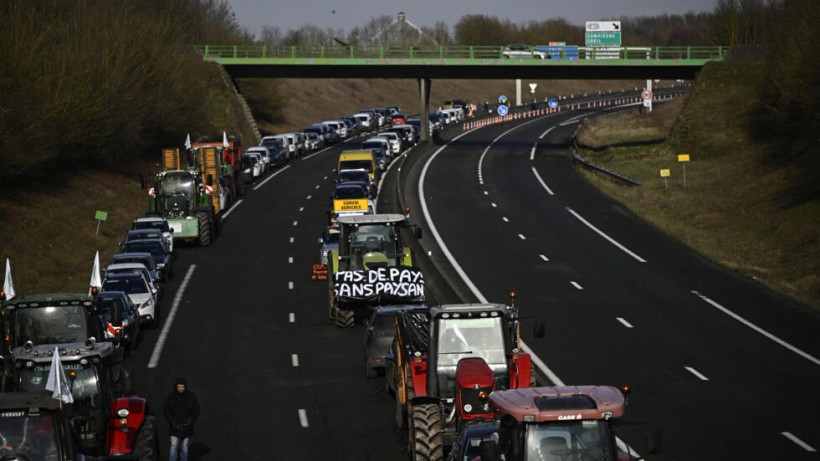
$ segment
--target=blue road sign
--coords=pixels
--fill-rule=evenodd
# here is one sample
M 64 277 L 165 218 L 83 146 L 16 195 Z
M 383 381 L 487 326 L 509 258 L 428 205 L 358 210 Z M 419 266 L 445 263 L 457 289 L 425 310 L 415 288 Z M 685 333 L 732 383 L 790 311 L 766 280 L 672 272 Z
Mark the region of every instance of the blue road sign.
M 551 108 L 555 108 L 558 106 L 558 102 L 557 99 L 553 98 L 549 100 L 549 107 Z
M 498 99 L 498 102 L 501 104 L 507 104 L 508 100 L 506 96 L 504 95 L 500 95 Z
M 498 114 L 502 116 L 507 115 L 508 111 L 508 107 L 504 105 L 499 105 L 497 108 L 497 110 Z

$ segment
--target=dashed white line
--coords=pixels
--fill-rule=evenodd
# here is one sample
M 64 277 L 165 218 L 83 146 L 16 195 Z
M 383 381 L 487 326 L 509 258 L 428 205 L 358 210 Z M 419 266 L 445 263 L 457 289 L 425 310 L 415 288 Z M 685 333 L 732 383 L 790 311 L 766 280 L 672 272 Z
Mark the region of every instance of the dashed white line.
M 295 313 L 289 313 L 288 319 L 289 323 L 295 323 Z
M 489 195 L 488 191 L 484 190 L 486 191 L 483 191 L 483 194 L 486 195 L 484 196 Z
M 290 281 L 288 283 L 288 288 L 289 290 L 293 290 L 294 288 L 294 282 Z
M 569 282 L 577 289 L 579 290 L 583 290 L 582 286 L 576 282 L 574 281 Z
M 263 181 L 253 188 L 254 191 L 259 189 L 260 188 L 266 183 L 290 167 L 290 165 L 287 165 L 280 169 L 276 172 L 269 176 Z
M 305 198 L 308 200 L 310 200 L 312 197 L 312 195 L 309 195 Z
M 491 203 L 491 206 L 494 208 L 498 207 L 497 206 L 497 204 L 495 203 Z
M 290 237 L 289 241 L 290 243 L 294 243 L 294 237 Z
M 820 365 L 820 359 L 817 358 L 803 351 L 763 329 L 751 322 L 738 315 L 709 298 L 693 290 L 692 293 L 696 295 L 709 304 L 752 329 L 775 342 L 801 356 L 818 365 Z
M 539 139 L 543 139 L 544 135 L 545 136 L 556 127 L 554 126 L 552 126 L 539 136 Z
M 303 409 L 298 409 L 298 414 L 300 422 L 301 427 L 306 428 L 310 427 L 309 426 L 306 411 Z
M 293 221 L 293 226 L 297 226 L 298 225 L 298 221 Z
M 638 261 L 644 263 L 647 261 L 642 258 L 619 243 L 590 223 L 573 210 L 568 207 L 566 209 L 574 216 L 580 221 L 595 232 L 626 253 L 631 256 Z
M 532 167 L 532 170 L 536 178 L 542 186 L 550 195 L 554 195 L 553 191 L 552 191 L 540 176 L 535 167 Z
M 299 212 L 302 212 L 304 209 L 304 207 L 300 207 L 299 210 Z
M 617 320 L 627 328 L 633 328 L 633 325 L 632 325 L 627 321 L 623 318 L 619 317 L 616 317 Z
M 781 432 L 781 434 L 802 448 L 806 451 L 811 452 L 816 452 L 816 449 L 801 440 L 789 432 Z
M 295 367 L 299 367 L 299 361 L 298 354 L 292 354 L 291 356 L 292 362 L 292 366 Z
M 543 261 L 548 262 L 549 260 L 545 255 L 541 254 L 539 254 L 539 256 Z
M 182 297 L 196 267 L 193 263 L 189 268 L 174 297 L 171 309 L 164 322 L 163 328 L 157 340 L 147 368 L 156 368 L 165 343 L 167 339 L 172 325 L 180 304 Z
M 289 257 L 288 259 L 288 263 L 292 264 L 293 262 L 293 257 Z
M 708 381 L 709 379 L 705 376 L 693 368 L 691 367 L 685 366 L 684 368 L 694 375 L 700 379 L 704 381 Z
M 505 222 L 509 222 L 508 218 L 506 217 L 502 217 L 502 220 Z
M 534 156 L 536 149 L 537 145 L 537 141 L 536 143 L 534 143 L 531 149 L 530 156 L 530 161 L 532 161 L 534 160 Z
M 522 234 L 518 234 L 518 237 L 522 240 L 526 240 L 526 237 Z
M 315 189 L 319 189 L 320 187 L 320 185 L 316 185 L 315 188 Z

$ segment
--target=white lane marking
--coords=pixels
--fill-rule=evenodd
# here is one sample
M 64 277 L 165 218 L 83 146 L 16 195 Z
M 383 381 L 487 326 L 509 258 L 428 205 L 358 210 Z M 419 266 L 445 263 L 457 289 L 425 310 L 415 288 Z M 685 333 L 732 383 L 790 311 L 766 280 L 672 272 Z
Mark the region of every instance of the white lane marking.
M 541 254 L 539 254 L 539 256 L 543 261 L 548 262 L 549 260 L 545 255 Z
M 303 409 L 298 409 L 298 414 L 300 422 L 301 427 L 306 428 L 310 427 L 309 426 L 306 411 Z
M 253 188 L 254 191 L 259 189 L 260 188 L 269 181 L 290 167 L 291 166 L 287 165 L 282 168 L 275 173 L 269 176 L 263 181 Z
M 228 217 L 243 201 L 243 199 L 241 199 L 236 202 L 231 207 L 222 217 L 222 219 L 224 219 Z
M 506 217 L 502 217 L 502 220 L 505 222 L 509 222 L 508 218 Z
M 518 234 L 518 237 L 522 240 L 526 240 L 526 237 L 522 234 Z
M 328 176 L 324 176 L 323 179 L 323 180 L 327 180 L 328 178 Z
M 486 147 L 482 153 L 482 154 L 479 159 L 478 164 L 478 171 L 477 171 L 479 183 L 481 185 L 483 185 L 483 175 L 482 171 L 483 167 L 483 160 L 491 146 L 492 146 L 492 143 Z
M 312 195 L 309 195 L 305 198 L 308 200 L 310 200 L 312 197 Z
M 633 325 L 632 325 L 627 321 L 623 318 L 619 317 L 616 317 L 617 320 L 627 328 L 633 328 Z
M 582 286 L 576 282 L 574 281 L 569 282 L 577 289 L 579 290 L 583 290 Z
M 293 257 L 289 257 L 288 259 L 288 263 L 292 264 L 293 262 Z
M 535 152 L 536 152 L 537 143 L 538 142 L 534 143 L 531 149 L 530 156 L 530 161 L 533 161 L 534 159 Z
M 814 452 L 817 450 L 801 440 L 789 432 L 781 432 L 781 434 L 802 448 L 806 451 L 810 452 Z
M 290 237 L 289 241 L 290 243 L 294 243 L 294 237 Z
M 489 195 L 488 191 L 484 190 L 486 191 L 483 191 L 483 194 L 486 195 L 484 196 Z
M 691 367 L 685 366 L 684 368 L 694 375 L 700 379 L 704 381 L 708 381 L 709 379 L 705 376 L 693 368 Z
M 483 295 L 469 278 L 454 257 L 442 239 L 431 217 L 425 198 L 424 181 L 428 170 L 432 162 L 450 143 L 437 149 L 425 163 L 420 176 L 418 186 L 419 199 L 423 214 L 432 235 L 442 252 L 454 269 L 476 298 L 482 303 L 487 303 L 487 299 Z M 563 386 L 564 382 L 536 355 L 532 349 L 527 346 L 525 342 L 521 339 L 520 343 L 522 348 L 530 352 L 532 361 L 551 382 L 557 386 Z M 451 143 L 470 132 L 466 132 L 457 136 L 449 142 Z
M 619 243 L 590 223 L 573 210 L 568 207 L 566 209 L 574 216 L 588 227 L 594 231 L 614 245 L 640 262 L 644 263 L 647 261 L 642 258 Z
M 545 135 L 546 135 L 556 127 L 557 126 L 552 126 L 539 136 L 539 139 L 543 139 Z
M 299 212 L 302 212 L 304 209 L 304 207 L 300 207 L 299 210 Z
M 189 268 L 175 295 L 170 312 L 166 316 L 162 330 L 157 340 L 147 368 L 155 368 L 158 364 L 161 353 L 168 336 L 185 290 L 189 282 L 196 267 L 193 263 Z
M 304 157 L 302 157 L 302 161 L 308 160 L 318 155 L 319 154 L 324 152 L 331 148 L 331 146 L 328 146 L 316 152 Z
M 299 359 L 297 354 L 292 354 L 291 356 L 292 362 L 292 366 L 295 367 L 299 367 Z
M 316 185 L 315 188 L 315 189 L 319 189 L 320 187 L 320 185 Z
M 536 167 L 532 167 L 532 170 L 536 178 L 542 186 L 550 195 L 554 195 L 553 191 L 551 190 L 541 177 L 535 168 Z
M 295 313 L 289 313 L 289 320 L 288 318 L 289 323 L 295 323 Z
M 294 283 L 293 281 L 289 281 L 288 284 L 288 288 L 289 290 L 293 290 L 294 288 Z
M 494 208 L 498 207 L 497 206 L 497 204 L 493 202 L 492 204 L 491 202 L 491 206 Z
M 527 124 L 532 123 L 532 121 L 519 125 L 515 126 L 500 134 L 485 148 L 482 154 L 479 159 L 478 164 L 478 176 L 479 184 L 482 185 L 484 184 L 483 179 L 483 162 L 485 157 L 492 146 L 500 139 L 507 134 Z M 468 133 L 466 132 L 461 135 Z M 456 139 L 454 137 L 453 141 Z
M 706 302 L 716 308 L 750 328 L 780 345 L 805 358 L 817 365 L 820 365 L 820 360 L 763 329 L 751 322 L 738 315 L 711 299 L 694 290 L 691 292 Z
M 297 226 L 298 225 L 298 221 L 293 221 L 293 226 Z

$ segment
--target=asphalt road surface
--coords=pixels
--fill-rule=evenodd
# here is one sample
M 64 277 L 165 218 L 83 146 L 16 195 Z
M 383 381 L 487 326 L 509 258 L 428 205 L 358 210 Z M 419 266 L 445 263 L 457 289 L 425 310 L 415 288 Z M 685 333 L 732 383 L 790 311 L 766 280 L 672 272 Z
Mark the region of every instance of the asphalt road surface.
M 663 433 L 663 452 L 651 460 L 818 459 L 820 428 L 813 415 L 820 406 L 820 317 L 700 257 L 601 195 L 578 175 L 568 153 L 567 140 L 577 126 L 578 111 L 519 120 L 468 131 L 451 127 L 432 145 L 414 147 L 392 165 L 381 190 L 377 210 L 389 213 L 409 204 L 413 221 L 425 229 L 416 253 L 436 302 L 509 301 L 508 292 L 514 289 L 523 315 L 535 315 L 546 323 L 546 337 L 536 340 L 525 327 L 521 336 L 538 359 L 542 383 L 632 385 L 627 418 L 656 424 Z M 406 433 L 393 428 L 393 399 L 384 389 L 383 378 L 365 379 L 361 326 L 341 330 L 327 319 L 327 283 L 310 280 L 310 266 L 318 260 L 318 238 L 326 225 L 333 170 L 340 149 L 354 147 L 361 138 L 287 164 L 253 185 L 253 189 L 225 217 L 221 235 L 207 248 L 179 245 L 174 276 L 166 288 L 159 328 L 147 332 L 133 358 L 138 389 L 157 415 L 176 377 L 184 375 L 203 408 L 191 447 L 191 460 L 258 459 L 406 460 Z M 168 454 L 167 425 L 159 423 L 163 457 Z M 641 452 L 643 440 L 624 440 Z

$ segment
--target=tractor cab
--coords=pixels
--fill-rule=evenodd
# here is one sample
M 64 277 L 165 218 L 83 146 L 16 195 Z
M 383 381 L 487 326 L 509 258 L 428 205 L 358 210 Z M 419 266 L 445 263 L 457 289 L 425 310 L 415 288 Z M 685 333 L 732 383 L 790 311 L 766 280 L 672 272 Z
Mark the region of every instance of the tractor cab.
M 163 175 L 161 180 L 162 202 L 169 218 L 181 218 L 186 216 L 191 205 L 194 199 L 196 185 L 194 180 L 195 176 L 185 171 L 171 171 Z

